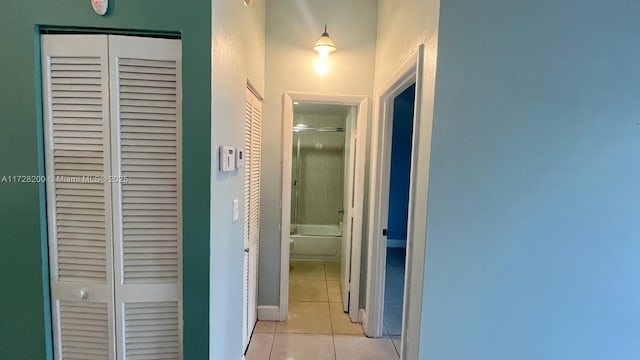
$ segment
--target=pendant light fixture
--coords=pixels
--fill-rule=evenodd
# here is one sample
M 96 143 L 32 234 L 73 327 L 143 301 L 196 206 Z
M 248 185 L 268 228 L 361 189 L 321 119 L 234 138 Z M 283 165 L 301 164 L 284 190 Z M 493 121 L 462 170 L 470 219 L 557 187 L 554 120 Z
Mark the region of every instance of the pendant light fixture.
M 336 50 L 336 48 L 327 31 L 327 27 L 325 24 L 325 29 L 323 33 L 320 38 L 315 45 L 314 50 L 318 52 L 321 56 L 325 57 Z

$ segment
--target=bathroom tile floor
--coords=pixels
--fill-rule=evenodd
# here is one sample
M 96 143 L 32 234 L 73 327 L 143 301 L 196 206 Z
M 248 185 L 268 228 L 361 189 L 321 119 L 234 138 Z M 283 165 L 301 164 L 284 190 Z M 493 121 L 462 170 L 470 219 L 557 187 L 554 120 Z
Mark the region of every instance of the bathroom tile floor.
M 258 321 L 246 355 L 246 360 L 384 360 L 399 360 L 400 337 L 367 338 L 363 332 L 361 324 L 351 323 L 347 314 L 343 312 L 340 279 L 340 264 L 332 262 L 309 262 L 291 261 L 289 296 L 289 311 L 287 320 L 283 322 Z

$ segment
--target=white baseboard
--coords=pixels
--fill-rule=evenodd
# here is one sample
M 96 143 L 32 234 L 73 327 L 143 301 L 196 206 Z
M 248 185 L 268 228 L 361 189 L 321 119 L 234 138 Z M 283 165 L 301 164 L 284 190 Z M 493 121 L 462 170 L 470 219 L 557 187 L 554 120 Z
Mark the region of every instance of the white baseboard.
M 258 311 L 258 320 L 269 321 L 279 321 L 280 319 L 280 310 L 279 306 L 258 306 L 257 313 Z
M 387 247 L 390 248 L 405 248 L 407 243 L 406 240 L 396 239 L 388 239 L 387 242 Z

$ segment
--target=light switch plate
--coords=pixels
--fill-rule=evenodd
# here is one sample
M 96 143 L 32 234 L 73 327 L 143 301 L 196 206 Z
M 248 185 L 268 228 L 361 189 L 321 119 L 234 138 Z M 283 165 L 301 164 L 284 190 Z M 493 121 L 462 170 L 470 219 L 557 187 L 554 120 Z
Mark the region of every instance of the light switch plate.
M 233 214 L 232 221 L 235 222 L 238 220 L 239 216 L 239 201 L 238 199 L 234 199 L 233 202 Z

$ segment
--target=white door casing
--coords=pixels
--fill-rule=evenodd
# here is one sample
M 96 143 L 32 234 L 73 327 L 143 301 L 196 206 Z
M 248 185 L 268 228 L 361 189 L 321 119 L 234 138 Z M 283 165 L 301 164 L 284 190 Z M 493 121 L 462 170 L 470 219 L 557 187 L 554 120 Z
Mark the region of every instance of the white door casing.
M 356 139 L 365 139 L 367 128 L 368 97 L 358 95 L 333 95 L 287 92 L 284 96 L 283 146 L 282 161 L 283 177 L 282 181 L 281 220 L 280 228 L 281 234 L 280 301 L 279 309 L 281 322 L 287 319 L 288 309 L 289 269 L 290 249 L 291 194 L 292 162 L 291 156 L 293 123 L 293 101 L 324 104 L 345 105 L 357 107 L 357 120 Z M 345 218 L 353 217 L 351 244 L 343 243 L 344 247 L 351 248 L 350 263 L 349 269 L 350 275 L 348 300 L 349 304 L 348 308 L 349 316 L 352 322 L 359 322 L 359 296 L 361 253 L 365 158 L 365 149 L 366 141 L 356 141 L 354 178 L 352 183 L 354 189 L 353 196 L 354 204 L 351 216 L 345 208 Z
M 352 243 L 354 220 L 354 210 L 355 205 L 354 198 L 354 187 L 356 162 L 357 142 L 357 109 L 353 106 L 349 111 L 345 127 L 345 150 L 346 158 L 344 170 L 345 177 L 344 180 L 343 219 L 341 251 L 341 273 L 340 277 L 342 293 L 343 311 L 349 312 L 349 305 L 351 274 L 351 263 Z

